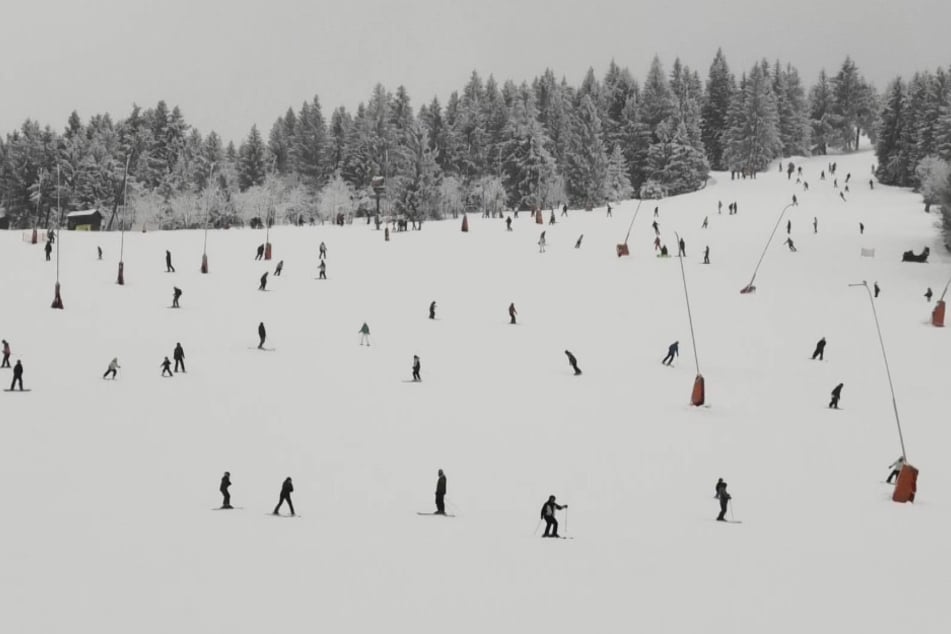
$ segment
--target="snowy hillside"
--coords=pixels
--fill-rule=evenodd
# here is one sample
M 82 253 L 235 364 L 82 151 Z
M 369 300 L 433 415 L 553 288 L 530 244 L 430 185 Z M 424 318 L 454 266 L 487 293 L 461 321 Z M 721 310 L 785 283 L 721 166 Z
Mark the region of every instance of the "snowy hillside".
M 615 257 L 637 203 L 569 215 L 544 228 L 522 213 L 507 233 L 503 221 L 470 217 L 468 234 L 452 220 L 384 238 L 368 225 L 275 228 L 273 261 L 253 261 L 264 231 L 234 230 L 209 233 L 210 275 L 200 275 L 203 232 L 128 234 L 125 238 L 125 286 L 115 285 L 119 234 L 62 233 L 60 249 L 64 311 L 50 310 L 56 266 L 17 232 L 0 233 L 0 331 L 24 366 L 25 394 L 0 392 L 0 630 L 7 632 L 750 632 L 947 632 L 951 619 L 945 596 L 951 556 L 951 437 L 945 400 L 951 332 L 930 326 L 926 287 L 939 295 L 951 273 L 934 214 L 924 214 L 916 194 L 868 184 L 872 154 L 802 160 L 809 192 L 775 171 L 739 182 L 720 172 L 704 191 L 659 202 L 661 239 L 676 254 L 676 230 L 686 241 L 685 268 L 709 408 L 688 405 L 695 372 L 678 260 L 654 258 L 653 205 L 643 204 L 630 235 L 631 257 Z M 892 369 L 909 460 L 921 470 L 916 504 L 894 504 L 885 478 L 900 449 L 872 313 L 861 280 L 880 283 L 877 306 Z M 787 250 L 784 220 L 756 278 L 757 293 L 741 295 L 780 210 L 795 193 L 800 204 L 787 212 L 797 252 Z M 539 508 L 551 493 L 571 508 L 558 514 L 566 541 L 539 539 Z M 713 486 L 719 476 L 728 481 L 738 524 L 717 524 Z M 818 173 L 833 158 L 853 176 L 847 202 Z M 438 468 L 447 471 L 450 518 L 430 517 Z M 286 476 L 294 478 L 296 518 L 270 516 Z M 187 373 L 161 379 L 160 363 L 179 341 L 185 349 Z M 219 511 L 218 481 L 231 472 L 233 511 Z M 933 254 L 927 264 L 900 263 L 902 251 L 928 246 Z M 316 280 L 319 242 L 328 245 L 327 281 Z M 829 391 L 843 381 L 842 411 L 828 410 Z M 682 354 L 669 369 L 659 362 L 675 339 Z M 256 351 L 258 322 L 266 324 L 270 351 Z M 116 382 L 100 379 L 113 356 L 121 366 Z M 422 383 L 409 383 L 413 354 L 422 360 Z M 824 362 L 808 358 L 821 336 L 828 340 Z M 573 377 L 563 351 L 575 353 L 584 375 Z M 371 347 L 358 345 L 362 322 L 371 327 Z M 182 288 L 181 310 L 170 309 L 173 284 Z M 164 250 L 171 250 L 177 273 L 165 273 Z M 519 324 L 508 325 L 507 307 L 515 302 Z M 258 292 L 258 277 L 271 270 L 267 292 Z M 547 230 L 547 253 L 537 252 L 540 231 Z

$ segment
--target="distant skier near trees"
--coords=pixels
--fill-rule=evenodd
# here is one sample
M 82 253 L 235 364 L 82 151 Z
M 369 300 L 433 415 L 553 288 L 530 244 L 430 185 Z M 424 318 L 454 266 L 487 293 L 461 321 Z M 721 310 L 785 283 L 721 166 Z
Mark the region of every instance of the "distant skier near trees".
M 113 358 L 109 364 L 107 370 L 104 374 L 102 378 L 105 379 L 111 376 L 112 379 L 115 379 L 117 375 L 117 370 L 121 367 L 118 363 L 117 358 Z
M 607 203 L 606 210 L 606 217 L 613 217 L 612 211 L 612 207 L 610 203 Z
M 420 382 L 421 378 L 420 374 L 421 366 L 420 359 L 418 355 L 414 355 L 413 359 L 412 372 L 412 378 L 413 382 Z
M 263 322 L 259 322 L 258 330 L 259 342 L 258 349 L 263 349 L 266 338 L 266 330 Z
M 558 522 L 555 515 L 557 510 L 567 509 L 568 505 L 561 505 L 557 504 L 555 495 L 550 495 L 548 499 L 544 504 L 541 510 L 541 519 L 545 520 L 546 526 L 542 538 L 558 538 Z
M 710 248 L 708 244 L 705 248 L 704 252 L 704 256 L 703 263 L 705 264 L 709 264 L 710 262 L 709 258 Z
M 20 391 L 23 391 L 23 383 L 22 379 L 23 373 L 23 367 L 21 361 L 17 360 L 12 370 L 13 373 L 11 385 L 9 391 L 13 391 L 18 386 Z
M 679 355 L 679 341 L 676 341 L 668 346 L 668 352 L 662 361 L 662 364 L 670 366 L 675 357 Z
M 865 228 L 864 223 L 860 222 L 859 225 L 860 231 L 860 235 L 864 235 L 864 230 Z
M 790 252 L 797 252 L 797 248 L 796 248 L 792 239 L 788 237 L 785 243 L 787 245 Z
M 886 481 L 887 483 L 891 484 L 893 479 L 897 478 L 900 474 L 900 472 L 905 463 L 905 459 L 904 456 L 900 456 L 896 461 L 892 463 L 889 467 L 892 470 L 888 477 Z
M 186 373 L 185 366 L 185 354 L 183 349 L 180 343 L 177 343 L 175 348 L 173 352 L 173 357 L 175 361 L 175 373 L 179 372 L 179 368 L 182 373 Z
M 568 212 L 568 208 L 567 204 L 563 204 L 562 209 L 562 216 L 567 216 Z
M 682 256 L 684 257 L 686 256 L 685 249 L 685 242 L 683 238 L 680 238 L 678 244 L 678 256 Z
M 654 229 L 656 237 L 657 236 L 659 236 L 659 226 L 656 220 L 652 223 L 652 228 Z
M 549 224 L 552 225 L 556 224 L 556 217 L 554 211 L 555 210 L 552 210 L 550 216 Z
M 873 190 L 874 188 L 874 181 L 873 179 L 869 179 L 869 186 L 870 190 Z
M 930 303 L 931 300 L 933 295 L 932 288 L 928 287 L 924 296 L 929 303 Z M 9 354 L 5 352 L 5 361 Z M 9 367 L 8 365 L 5 367 Z
M 436 301 L 432 301 L 429 307 L 429 319 L 434 321 L 435 317 L 436 305 Z
M 231 509 L 233 508 L 230 502 L 230 494 L 229 489 L 231 485 L 230 476 L 230 472 L 225 471 L 220 483 L 219 490 L 223 497 L 221 509 Z
M 817 217 L 814 217 L 813 224 L 814 234 L 817 234 L 817 228 L 818 224 Z
M 261 291 L 266 291 L 267 282 L 268 278 L 268 272 L 266 272 L 261 276 L 258 290 Z
M 2 361 L 0 361 L 0 367 L 10 368 L 9 357 L 10 359 L 11 350 L 9 344 L 4 338 L 2 341 Z M 930 302 L 930 295 L 929 300 Z M 929 291 L 930 294 L 930 288 Z
M 46 261 L 51 261 L 52 246 L 52 242 L 48 241 L 47 241 L 45 246 L 44 248 Z
M 660 249 L 661 247 L 661 242 L 659 236 L 656 236 L 654 242 L 654 247 L 655 251 Z
M 365 321 L 362 326 L 358 332 L 361 334 L 360 345 L 370 346 L 370 330 L 367 323 Z
M 546 242 L 545 231 L 542 231 L 538 242 L 539 248 L 539 253 L 545 253 Z
M 831 408 L 838 409 L 838 404 L 841 397 L 841 392 L 844 386 L 844 383 L 840 383 L 831 391 L 831 399 L 828 407 Z
M 517 313 L 514 303 L 511 303 L 509 307 L 508 311 L 510 318 L 510 324 L 515 326 Z
M 319 274 L 318 279 L 325 280 L 327 279 L 326 274 L 326 260 L 321 260 L 319 266 Z
M 101 246 L 97 246 L 97 248 L 98 260 L 102 260 L 103 254 L 103 250 L 102 252 Z
M 442 469 L 438 469 L 437 485 L 435 493 L 436 514 L 445 515 L 445 496 L 447 492 L 447 479 Z
M 319 246 L 319 259 L 323 260 L 326 258 L 327 254 L 327 249 L 326 244 L 322 241 Z
M 578 238 L 576 242 L 574 247 L 575 249 L 579 249 L 582 243 L 582 241 L 584 236 L 582 233 Z
M 792 196 L 792 205 L 794 206 L 798 206 L 798 200 L 796 195 L 794 193 Z
M 570 351 L 566 350 L 564 351 L 567 356 L 570 367 L 573 369 L 575 377 L 582 374 L 582 373 L 578 366 L 576 358 Z
M 280 260 L 277 264 L 276 268 L 274 272 L 274 276 L 281 276 L 283 268 L 284 262 L 283 260 Z
M 165 258 L 166 266 L 166 272 L 174 273 L 175 269 L 172 264 L 172 257 L 170 251 L 166 250 Z
M 791 233 L 791 220 L 787 220 L 787 225 L 786 227 L 787 231 L 787 235 L 790 235 Z
M 291 516 L 295 515 L 294 507 L 290 496 L 294 489 L 291 477 L 287 477 L 283 482 L 280 494 L 279 502 L 272 512 L 273 515 L 279 515 L 279 511 L 283 504 L 287 501 Z
M 812 360 L 815 360 L 818 356 L 819 360 L 824 360 L 824 352 L 826 345 L 826 340 L 823 336 L 817 343 L 814 352 L 812 356 Z
M 728 506 L 732 496 L 727 491 L 727 483 L 721 478 L 719 478 L 715 486 L 716 496 L 719 502 L 720 508 L 720 512 L 717 518 L 717 521 L 725 521 L 725 515 L 728 509 Z
M 709 217 L 705 216 L 701 228 L 704 229 L 708 228 L 708 218 Z
M 173 287 L 173 295 L 172 308 L 180 308 L 179 301 L 182 294 L 182 290 L 177 287 Z
M 167 376 L 172 377 L 173 375 L 171 368 L 171 362 L 167 356 L 166 356 L 163 361 L 160 365 L 162 368 L 162 376 Z
M 874 296 L 876 299 L 879 295 L 881 290 L 876 280 L 873 284 Z
M 506 223 L 506 230 L 508 231 L 512 231 L 512 218 L 511 216 L 507 216 L 505 221 Z
M 257 247 L 256 253 L 255 260 L 259 260 L 263 259 L 265 250 L 265 246 L 266 245 L 262 244 Z

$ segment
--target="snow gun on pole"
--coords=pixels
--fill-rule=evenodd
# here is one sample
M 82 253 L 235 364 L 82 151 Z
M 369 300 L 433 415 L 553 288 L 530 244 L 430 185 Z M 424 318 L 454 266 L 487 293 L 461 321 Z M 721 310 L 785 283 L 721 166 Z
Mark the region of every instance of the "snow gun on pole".
M 642 200 L 639 201 L 628 229 L 624 242 L 616 245 L 616 250 L 618 257 L 627 256 L 629 255 L 629 250 L 628 243 L 629 237 L 641 205 Z
M 698 407 L 704 405 L 705 401 L 705 382 L 700 370 L 696 344 L 695 333 L 692 318 L 692 313 L 689 301 L 689 295 L 687 286 L 682 251 L 678 256 L 681 270 L 689 325 L 696 369 L 696 376 L 691 397 L 691 404 Z M 674 232 L 679 245 L 681 240 L 678 233 Z
M 778 228 L 785 213 L 794 204 L 790 203 L 783 208 L 769 237 L 762 253 L 754 269 L 754 271 L 750 281 L 740 292 L 742 294 L 747 294 L 755 291 L 754 281 L 759 268 L 766 254 L 770 244 Z
M 944 289 L 932 312 L 932 325 L 936 327 L 944 327 L 944 321 L 946 306 L 944 299 L 951 285 L 951 280 L 949 280 Z

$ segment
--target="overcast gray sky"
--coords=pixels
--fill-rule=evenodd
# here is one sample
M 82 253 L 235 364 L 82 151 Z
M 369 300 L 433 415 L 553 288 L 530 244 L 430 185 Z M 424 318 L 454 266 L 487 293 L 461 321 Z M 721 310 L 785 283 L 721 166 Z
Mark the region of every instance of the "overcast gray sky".
M 600 77 L 612 58 L 641 81 L 655 52 L 668 68 L 677 55 L 705 78 L 717 46 L 722 47 L 736 75 L 760 57 L 792 62 L 810 85 L 822 66 L 833 73 L 848 53 L 880 90 L 893 76 L 951 64 L 951 45 L 946 34 L 951 20 L 951 0 L 697 0 L 693 1 L 631 0 L 413 0 L 334 2 L 315 0 L 0 0 L 0 130 L 4 135 L 28 117 L 61 130 L 73 108 L 86 120 L 93 113 L 108 112 L 116 119 L 127 116 L 133 102 L 150 107 L 160 99 L 182 108 L 187 121 L 205 133 L 213 129 L 238 142 L 256 122 L 265 134 L 279 114 L 318 93 L 326 116 L 340 104 L 352 111 L 378 81 L 391 90 L 405 84 L 416 107 L 437 95 L 443 103 L 453 89 L 461 89 L 473 69 L 498 79 L 529 80 L 549 67 L 575 85 L 590 65 Z

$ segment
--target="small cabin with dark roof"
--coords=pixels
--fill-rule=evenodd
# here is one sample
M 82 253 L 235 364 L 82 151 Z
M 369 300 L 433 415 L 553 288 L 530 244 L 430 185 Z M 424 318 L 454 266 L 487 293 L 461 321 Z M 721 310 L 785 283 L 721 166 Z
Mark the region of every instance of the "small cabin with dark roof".
M 100 231 L 103 216 L 96 208 L 91 210 L 77 211 L 66 214 L 67 222 L 67 230 Z

